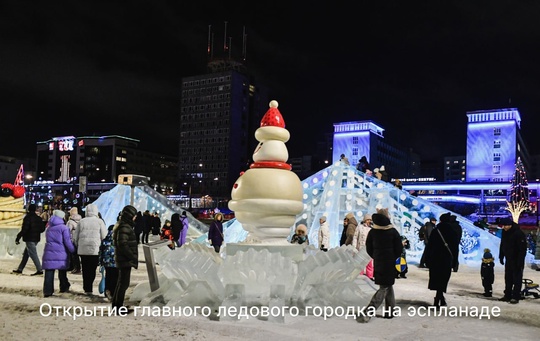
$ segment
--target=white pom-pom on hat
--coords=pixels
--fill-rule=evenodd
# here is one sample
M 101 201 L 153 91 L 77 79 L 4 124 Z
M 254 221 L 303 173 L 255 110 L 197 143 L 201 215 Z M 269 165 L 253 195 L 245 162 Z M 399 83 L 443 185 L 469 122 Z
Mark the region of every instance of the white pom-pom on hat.
M 272 100 L 271 102 L 270 100 L 269 107 L 272 108 L 277 108 L 279 104 L 278 103 L 276 100 Z

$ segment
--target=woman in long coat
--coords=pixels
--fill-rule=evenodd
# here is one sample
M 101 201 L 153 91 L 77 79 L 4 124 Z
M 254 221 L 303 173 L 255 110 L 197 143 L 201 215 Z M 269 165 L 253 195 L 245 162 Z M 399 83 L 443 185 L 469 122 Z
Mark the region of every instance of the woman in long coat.
M 222 224 L 224 217 L 222 213 L 217 213 L 214 218 L 214 220 L 209 227 L 208 238 L 211 244 L 214 248 L 216 253 L 219 253 L 224 240 L 223 230 L 223 226 Z
M 54 294 L 54 278 L 55 270 L 58 270 L 58 277 L 60 284 L 60 292 L 68 292 L 70 284 L 67 277 L 67 270 L 69 267 L 71 254 L 75 252 L 75 247 L 72 242 L 69 229 L 65 224 L 64 219 L 65 213 L 59 210 L 55 210 L 49 221 L 46 231 L 46 241 L 43 254 L 43 262 L 42 266 L 45 271 L 43 290 L 44 297 L 48 297 Z
M 443 293 L 446 293 L 447 287 L 451 274 L 453 266 L 457 264 L 458 260 L 459 242 L 458 238 L 450 223 L 451 217 L 450 213 L 441 214 L 440 222 L 430 234 L 429 241 L 425 248 L 426 264 L 429 269 L 429 279 L 428 288 L 431 290 L 436 290 L 436 295 L 434 299 L 434 306 L 438 307 L 447 305 Z
M 396 260 L 401 254 L 403 246 L 401 240 L 401 236 L 391 223 L 390 219 L 385 214 L 377 213 L 372 215 L 373 226 L 367 235 L 366 244 L 366 252 L 373 258 L 374 274 L 374 278 L 375 284 L 379 284 L 379 288 L 372 298 L 368 306 L 377 309 L 385 300 L 385 308 L 393 310 L 396 304 L 394 295 L 393 286 L 395 282 Z M 369 322 L 369 316 L 360 316 L 357 321 L 360 322 Z M 392 314 L 385 317 L 391 318 Z

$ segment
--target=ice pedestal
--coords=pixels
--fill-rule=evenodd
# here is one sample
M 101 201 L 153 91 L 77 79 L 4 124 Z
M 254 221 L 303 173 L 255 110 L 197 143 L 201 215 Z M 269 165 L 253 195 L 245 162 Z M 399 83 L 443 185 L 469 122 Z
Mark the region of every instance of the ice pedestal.
M 213 313 L 220 307 L 273 307 L 296 306 L 301 309 L 307 306 L 366 306 L 374 291 L 368 286 L 360 285 L 359 273 L 364 269 L 370 259 L 362 248 L 359 252 L 352 247 L 342 247 L 323 252 L 312 246 L 305 248 L 300 245 L 250 245 L 240 246 L 228 244 L 222 258 L 210 247 L 202 244 L 187 244 L 172 251 L 166 247 L 155 250 L 156 261 L 160 264 L 162 274 L 159 277 L 160 288 L 152 293 L 148 283 L 139 283 L 130 299 L 134 301 L 141 299 L 141 305 L 196 306 L 209 307 Z M 268 320 L 283 322 L 283 316 L 267 316 Z
M 0 259 L 5 259 L 22 258 L 23 253 L 25 249 L 26 245 L 21 237 L 19 245 L 15 244 L 15 240 L 17 235 L 21 230 L 21 226 L 0 227 Z M 37 250 L 40 260 L 43 253 L 43 249 L 45 244 L 45 236 L 43 233 L 41 236 L 41 241 L 37 245 Z M 33 264 L 30 259 L 29 264 Z

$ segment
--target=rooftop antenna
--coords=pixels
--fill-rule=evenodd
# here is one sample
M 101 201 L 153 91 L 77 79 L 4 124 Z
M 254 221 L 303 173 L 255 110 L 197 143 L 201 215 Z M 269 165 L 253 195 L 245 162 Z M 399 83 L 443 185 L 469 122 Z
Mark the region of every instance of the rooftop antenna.
M 229 60 L 231 59 L 232 45 L 232 37 L 229 37 Z
M 224 22 L 224 52 L 228 51 L 227 50 L 227 23 L 229 22 L 225 21 Z
M 211 25 L 208 25 L 208 32 L 207 53 L 209 58 L 211 58 L 211 34 L 212 36 L 211 29 Z
M 244 62 L 246 61 L 247 49 L 246 50 L 247 42 L 247 38 L 246 29 L 244 25 L 243 27 L 243 34 L 242 51 L 242 58 Z

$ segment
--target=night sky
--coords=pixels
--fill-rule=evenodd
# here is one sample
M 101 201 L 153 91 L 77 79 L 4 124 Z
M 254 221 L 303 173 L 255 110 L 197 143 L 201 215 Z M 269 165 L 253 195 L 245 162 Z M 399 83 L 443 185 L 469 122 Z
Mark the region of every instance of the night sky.
M 393 145 L 413 148 L 424 160 L 465 154 L 466 111 L 512 107 L 520 109 L 525 141 L 532 153 L 540 153 L 535 131 L 540 125 L 540 24 L 540 1 L 504 1 L 425 1 L 360 1 L 350 3 L 352 7 L 326 7 L 313 3 L 303 8 L 274 3 L 248 2 L 248 7 L 230 6 L 224 1 L 216 5 L 194 1 L 191 6 L 183 1 L 133 1 L 120 3 L 11 1 L 0 3 L 0 109 L 3 125 L 1 132 L 0 155 L 35 156 L 35 143 L 56 136 L 110 135 L 115 134 L 140 139 L 142 148 L 177 155 L 181 78 L 204 73 L 206 69 L 208 24 L 215 30 L 215 52 L 223 42 L 224 21 L 228 22 L 227 35 L 232 37 L 232 52 L 241 53 L 243 25 L 247 34 L 247 65 L 256 78 L 270 87 L 272 99 L 276 99 L 291 136 L 288 146 L 291 157 L 310 154 L 326 133 L 332 133 L 334 122 L 372 120 L 384 128 L 386 140 Z

